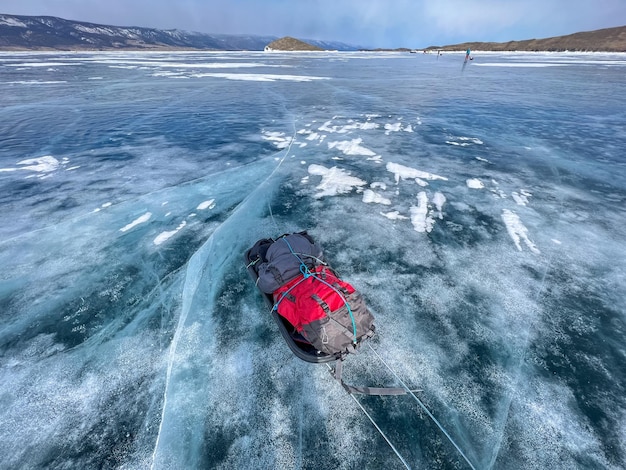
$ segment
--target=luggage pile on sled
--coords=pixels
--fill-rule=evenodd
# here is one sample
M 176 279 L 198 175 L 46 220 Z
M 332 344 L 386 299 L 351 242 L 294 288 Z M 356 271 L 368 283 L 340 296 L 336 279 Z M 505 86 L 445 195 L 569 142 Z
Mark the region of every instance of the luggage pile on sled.
M 337 274 L 324 260 L 323 251 L 306 232 L 281 235 L 276 239 L 262 239 L 246 252 L 245 261 L 250 274 L 277 322 L 283 336 L 289 346 L 296 356 L 308 362 L 329 362 L 342 358 L 359 347 L 361 342 L 374 334 L 374 318 L 360 293 L 350 284 L 341 279 Z

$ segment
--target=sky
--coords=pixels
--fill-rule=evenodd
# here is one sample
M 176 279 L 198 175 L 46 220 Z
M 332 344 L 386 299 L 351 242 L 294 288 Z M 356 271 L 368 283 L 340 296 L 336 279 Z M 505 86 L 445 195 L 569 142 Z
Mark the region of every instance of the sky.
M 119 26 L 138 26 L 162 29 L 176 29 L 213 34 L 242 34 L 336 41 L 369 48 L 422 48 L 435 45 L 446 45 L 472 41 L 494 41 L 499 42 L 558 36 L 578 32 L 626 25 L 626 0 L 221 0 L 0 0 L 0 14 L 57 16 L 65 19 Z

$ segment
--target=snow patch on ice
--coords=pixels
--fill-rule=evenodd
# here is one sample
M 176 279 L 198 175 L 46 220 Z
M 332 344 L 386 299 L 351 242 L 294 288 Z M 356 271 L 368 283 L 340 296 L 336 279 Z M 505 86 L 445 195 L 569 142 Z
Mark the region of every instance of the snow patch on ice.
M 390 205 L 392 204 L 390 200 L 375 192 L 367 188 L 363 193 L 363 203 L 376 203 L 386 205 Z
M 419 170 L 399 164 L 391 162 L 388 162 L 386 166 L 387 171 L 393 173 L 395 177 L 396 183 L 399 183 L 400 179 L 413 179 L 436 180 L 443 180 L 447 182 L 448 178 L 437 175 Z
M 147 212 L 122 228 L 119 230 L 122 232 L 126 232 L 138 225 L 146 222 L 151 219 L 152 214 L 151 212 Z
M 213 209 L 215 206 L 215 199 L 210 199 L 199 204 L 196 209 L 199 210 Z
M 418 193 L 417 197 L 419 205 L 410 207 L 411 221 L 415 230 L 416 231 L 421 233 L 425 232 L 429 232 L 432 230 L 434 223 L 434 219 L 430 216 L 428 216 L 428 199 L 426 193 L 422 191 Z
M 484 184 L 477 178 L 473 178 L 471 179 L 467 179 L 466 182 L 467 186 L 472 189 L 480 189 L 484 188 Z
M 380 126 L 376 123 L 372 122 L 366 122 L 359 125 L 358 128 L 364 130 L 371 130 L 376 129 Z
M 95 210 L 91 211 L 95 213 L 101 211 L 101 209 L 107 208 L 111 206 L 112 206 L 112 202 L 106 202 L 101 205 L 101 207 L 94 209 Z
M 196 73 L 188 75 L 189 77 L 196 78 L 202 78 L 206 77 L 217 78 L 221 78 L 231 80 L 250 81 L 269 82 L 282 81 L 305 82 L 309 82 L 317 80 L 329 80 L 331 77 L 309 76 L 298 75 L 266 74 L 240 73 Z M 156 73 L 155 75 L 165 75 L 162 73 Z
M 527 198 L 524 198 L 520 196 L 517 192 L 512 192 L 512 194 L 511 194 L 516 204 L 520 205 L 525 206 L 528 201 L 527 202 Z
M 488 67 L 509 67 L 514 68 L 518 67 L 525 68 L 523 67 L 530 68 L 553 67 L 560 66 L 564 66 L 567 64 L 559 63 L 513 63 L 495 62 L 490 63 L 480 63 L 474 64 L 475 66 Z
M 442 210 L 444 205 L 446 201 L 446 197 L 440 192 L 436 192 L 433 197 L 433 203 L 435 206 L 438 213 L 437 215 L 439 219 L 443 219 L 443 215 Z
M 292 138 L 287 136 L 282 132 L 277 132 L 263 131 L 263 139 L 270 141 L 279 149 L 283 149 L 289 147 L 292 141 Z
M 514 242 L 518 250 L 522 251 L 521 241 L 523 240 L 527 247 L 535 254 L 539 254 L 540 252 L 532 241 L 528 238 L 528 229 L 523 224 L 517 214 L 512 211 L 507 209 L 503 209 L 502 217 L 509 235 Z
M 376 156 L 376 153 L 369 149 L 361 145 L 362 141 L 361 137 L 348 141 L 342 141 L 328 142 L 328 148 L 331 149 L 337 148 L 336 149 L 341 151 L 347 155 L 372 156 Z
M 353 130 L 372 130 L 377 128 L 380 126 L 376 123 L 372 122 L 362 122 L 354 121 L 350 120 L 348 124 L 340 128 L 337 132 L 340 133 L 346 133 Z
M 324 132 L 344 134 L 349 132 L 353 130 L 372 130 L 378 128 L 379 126 L 377 123 L 369 121 L 369 119 L 365 122 L 350 120 L 349 119 L 348 124 L 342 125 L 333 125 L 333 120 L 328 120 L 317 129 Z
M 308 167 L 308 172 L 310 175 L 321 176 L 322 180 L 316 188 L 319 191 L 313 196 L 318 199 L 327 196 L 332 196 L 351 192 L 355 188 L 359 189 L 368 183 L 356 177 L 351 176 L 349 172 L 336 167 L 328 168 L 321 165 L 313 164 Z
M 165 242 L 178 233 L 181 229 L 185 227 L 187 223 L 188 222 L 184 221 L 174 230 L 170 231 L 165 231 L 159 234 L 153 241 L 155 245 L 160 245 Z
M 61 164 L 57 159 L 52 156 L 45 156 L 22 160 L 17 163 L 18 167 L 0 168 L 0 172 L 10 172 L 23 170 L 38 173 L 43 173 L 39 177 L 43 177 L 47 173 L 57 170 Z M 64 160 L 65 165 L 69 160 Z
M 325 122 L 317 129 L 320 131 L 331 133 L 338 132 L 338 126 L 335 126 L 331 127 L 332 123 L 332 120 L 330 120 Z
M 385 124 L 384 129 L 385 127 L 386 132 L 384 133 L 389 136 L 391 132 L 397 132 L 401 130 L 402 126 L 401 122 L 396 122 L 398 123 L 389 124 Z
M 519 193 L 517 192 L 512 192 L 512 197 L 516 203 L 516 204 L 524 206 L 528 204 L 529 201 L 528 198 L 533 195 L 531 193 L 527 191 L 522 189 Z
M 466 146 L 477 145 L 481 145 L 484 143 L 480 139 L 471 137 L 465 137 L 462 136 L 458 137 L 452 137 L 445 142 L 450 145 L 466 147 Z
M 399 213 L 399 211 L 392 211 L 386 213 L 380 212 L 380 214 L 387 218 L 391 220 L 404 220 L 409 218 L 405 216 L 404 216 Z

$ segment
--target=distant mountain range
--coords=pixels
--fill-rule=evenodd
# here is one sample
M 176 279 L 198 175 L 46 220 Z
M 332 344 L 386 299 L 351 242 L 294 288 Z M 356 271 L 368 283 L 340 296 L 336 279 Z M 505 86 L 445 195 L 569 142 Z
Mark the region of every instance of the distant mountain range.
M 200 50 L 263 51 L 268 44 L 279 38 L 274 36 L 208 34 L 178 30 L 166 30 L 138 27 L 121 27 L 82 22 L 47 16 L 25 16 L 0 14 L 0 50 L 177 50 Z M 323 50 L 355 51 L 358 47 L 338 42 L 306 40 L 306 42 Z
M 539 39 L 503 42 L 468 42 L 454 45 L 442 46 L 432 46 L 426 49 L 447 51 L 473 49 L 471 50 L 494 51 L 570 51 L 617 52 L 626 52 L 626 26 L 617 27 L 577 33 L 562 36 Z
M 164 30 L 140 27 L 121 27 L 67 20 L 61 18 L 46 16 L 25 16 L 0 14 L 0 50 L 203 50 L 262 51 L 279 37 L 272 36 L 208 34 L 178 30 Z M 426 49 L 446 51 L 466 49 L 496 51 L 581 51 L 626 52 L 626 26 L 622 26 L 543 39 L 502 42 L 468 42 L 459 44 L 442 46 L 431 46 Z M 321 41 L 304 39 L 307 44 L 323 50 L 354 51 L 363 49 L 359 47 L 339 42 Z M 279 47 L 269 48 L 276 50 L 295 46 L 279 43 Z M 407 51 L 410 49 L 402 48 L 395 51 Z

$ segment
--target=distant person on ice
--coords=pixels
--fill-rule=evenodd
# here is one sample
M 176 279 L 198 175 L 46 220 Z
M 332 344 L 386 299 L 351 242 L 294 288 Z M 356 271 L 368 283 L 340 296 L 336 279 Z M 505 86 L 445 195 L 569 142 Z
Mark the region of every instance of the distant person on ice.
M 471 55 L 470 57 L 471 51 L 469 47 L 466 51 L 465 61 L 466 63 L 468 59 L 471 60 L 472 60 L 472 59 Z

